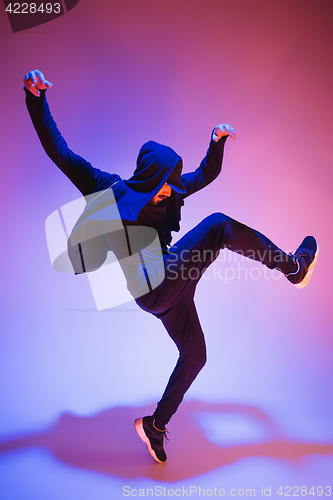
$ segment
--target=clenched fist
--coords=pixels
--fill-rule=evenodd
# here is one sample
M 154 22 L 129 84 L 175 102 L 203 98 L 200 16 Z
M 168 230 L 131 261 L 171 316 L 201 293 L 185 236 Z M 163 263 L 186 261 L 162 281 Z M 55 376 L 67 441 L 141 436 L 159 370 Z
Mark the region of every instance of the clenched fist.
M 45 78 L 42 72 L 36 69 L 37 70 L 31 71 L 25 75 L 25 78 L 23 80 L 26 88 L 33 94 L 38 97 L 40 96 L 40 90 L 48 89 L 49 88 L 53 86 L 53 84 L 45 79 Z
M 213 133 L 213 139 L 216 143 L 221 137 L 225 136 L 229 136 L 228 135 L 233 139 L 235 139 L 236 135 L 236 131 L 235 130 L 231 125 L 227 124 L 221 124 L 217 126 L 216 126 Z

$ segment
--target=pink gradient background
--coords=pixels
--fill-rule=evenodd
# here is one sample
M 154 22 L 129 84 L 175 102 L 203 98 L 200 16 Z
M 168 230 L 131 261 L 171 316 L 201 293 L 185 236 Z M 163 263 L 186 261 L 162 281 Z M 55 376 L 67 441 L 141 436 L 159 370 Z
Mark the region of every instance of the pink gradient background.
M 316 235 L 322 252 L 310 286 L 300 292 L 283 279 L 267 274 L 255 263 L 240 263 L 249 272 L 256 267 L 258 279 L 202 280 L 195 299 L 207 340 L 208 363 L 188 393 L 186 400 L 252 406 L 268 414 L 291 441 L 331 444 L 333 439 L 332 353 L 332 267 L 328 256 L 332 245 L 332 95 L 333 3 L 329 0 L 299 0 L 274 2 L 267 0 L 206 1 L 202 0 L 129 0 L 125 2 L 81 0 L 72 11 L 50 23 L 13 35 L 3 9 L 0 19 L 2 85 L 1 156 L 2 197 L 1 294 L 1 426 L 2 442 L 18 434 L 35 432 L 53 424 L 64 411 L 87 416 L 120 406 L 140 406 L 157 402 L 178 355 L 175 348 L 154 317 L 144 314 L 133 302 L 98 314 L 86 276 L 59 275 L 50 266 L 43 225 L 49 214 L 78 196 L 77 190 L 47 158 L 40 145 L 25 108 L 22 78 L 27 71 L 38 67 L 55 86 L 47 93 L 53 115 L 71 148 L 99 168 L 129 177 L 134 169 L 136 156 L 141 144 L 151 139 L 170 145 L 183 156 L 185 172 L 197 167 L 206 150 L 213 126 L 224 121 L 236 127 L 237 139 L 227 141 L 222 175 L 211 186 L 187 200 L 182 213 L 182 230 L 174 241 L 209 214 L 219 210 L 263 232 L 285 250 L 294 250 L 306 234 Z M 4 489 L 3 499 L 91 499 L 122 498 L 122 487 L 156 484 L 156 478 L 148 473 L 146 479 L 135 477 L 135 464 L 132 480 L 66 466 L 42 448 L 0 454 L 0 476 Z M 247 457 L 191 479 L 193 484 L 238 487 L 305 484 L 332 484 L 332 456 L 318 454 L 293 460 Z M 238 435 L 251 439 L 241 422 Z M 206 430 L 208 416 L 201 413 L 201 424 Z M 177 415 L 169 426 L 177 428 Z

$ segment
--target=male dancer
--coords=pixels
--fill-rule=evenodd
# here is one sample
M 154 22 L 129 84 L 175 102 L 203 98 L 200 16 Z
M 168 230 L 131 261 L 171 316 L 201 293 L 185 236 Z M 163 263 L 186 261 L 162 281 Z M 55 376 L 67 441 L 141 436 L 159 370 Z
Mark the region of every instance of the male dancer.
M 182 169 L 182 158 L 170 148 L 151 141 L 142 146 L 137 161 L 137 167 L 130 179 L 122 180 L 119 175 L 102 172 L 71 151 L 62 137 L 51 115 L 45 96 L 46 90 L 52 86 L 39 70 L 28 72 L 24 79 L 27 106 L 34 125 L 45 151 L 50 157 L 87 198 L 87 206 L 70 236 L 68 252 L 76 274 L 93 270 L 102 265 L 108 251 L 113 250 L 127 278 L 128 287 L 140 308 L 159 318 L 179 350 L 179 359 L 153 415 L 135 420 L 135 428 L 141 439 L 145 442 L 152 457 L 158 462 L 166 462 L 166 456 L 163 446 L 166 430 L 165 426 L 176 411 L 186 392 L 206 362 L 206 352 L 204 336 L 198 318 L 194 302 L 195 289 L 203 273 L 217 257 L 221 249 L 225 248 L 261 262 L 270 269 L 276 269 L 283 273 L 291 283 L 302 289 L 308 284 L 319 255 L 318 244 L 313 236 L 306 237 L 293 255 L 284 252 L 262 234 L 220 213 L 212 214 L 178 241 L 176 245 L 170 246 L 173 231 L 178 231 L 184 199 L 206 186 L 216 178 L 221 170 L 224 146 L 228 135 L 235 139 L 235 130 L 229 124 L 221 124 L 214 128 L 206 156 L 195 171 L 181 175 Z M 116 219 L 114 206 L 124 230 L 116 231 L 108 224 Z M 152 244 L 156 233 L 159 238 L 161 252 Z M 135 259 L 133 247 L 137 247 L 141 259 Z M 146 236 L 146 228 L 154 230 Z

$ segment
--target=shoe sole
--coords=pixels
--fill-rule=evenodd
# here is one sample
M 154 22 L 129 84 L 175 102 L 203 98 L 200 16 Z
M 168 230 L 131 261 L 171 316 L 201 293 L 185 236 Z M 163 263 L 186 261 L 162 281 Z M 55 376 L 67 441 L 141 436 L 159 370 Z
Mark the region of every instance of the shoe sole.
M 147 446 L 148 450 L 150 454 L 154 459 L 156 461 L 159 463 L 165 463 L 160 460 L 157 457 L 155 452 L 151 446 L 150 442 L 148 438 L 145 433 L 143 426 L 143 418 L 138 418 L 140 419 L 136 419 L 134 424 L 135 428 L 136 431 L 140 438 Z
M 320 251 L 319 250 L 319 246 L 317 240 L 316 241 L 317 248 L 314 259 L 310 265 L 307 273 L 301 282 L 297 284 L 295 284 L 296 287 L 300 289 L 305 288 L 308 284 L 312 276 L 314 269 L 315 266 L 318 260 Z

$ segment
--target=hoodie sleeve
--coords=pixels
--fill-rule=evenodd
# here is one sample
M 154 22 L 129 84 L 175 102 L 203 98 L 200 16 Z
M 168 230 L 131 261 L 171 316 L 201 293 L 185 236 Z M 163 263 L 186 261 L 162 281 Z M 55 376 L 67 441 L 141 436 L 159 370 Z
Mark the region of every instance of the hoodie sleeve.
M 185 198 L 207 186 L 209 184 L 218 176 L 221 171 L 222 165 L 224 147 L 227 137 L 226 135 L 218 141 L 211 140 L 206 156 L 201 162 L 198 168 L 194 172 L 183 174 L 181 178 L 182 183 L 187 191 L 185 195 L 181 195 Z
M 29 91 L 25 88 L 26 96 L 26 104 L 34 126 L 42 145 L 46 153 L 50 158 L 59 168 L 74 184 L 79 189 L 83 195 L 87 195 L 93 192 L 105 189 L 112 181 L 113 177 L 118 178 L 118 176 L 109 174 L 93 167 L 89 162 L 69 149 L 67 144 L 57 127 L 57 125 L 52 116 L 46 99 L 45 90 L 40 90 L 40 97 L 36 97 Z

